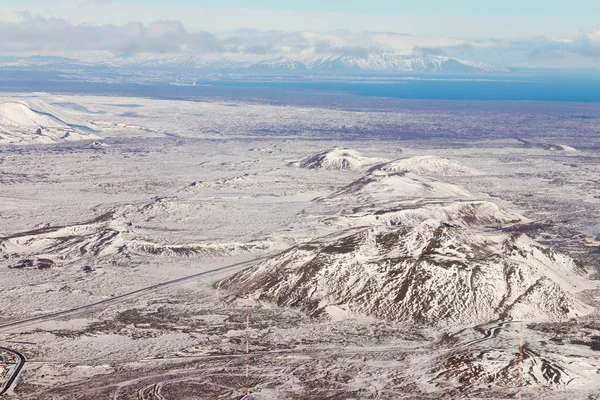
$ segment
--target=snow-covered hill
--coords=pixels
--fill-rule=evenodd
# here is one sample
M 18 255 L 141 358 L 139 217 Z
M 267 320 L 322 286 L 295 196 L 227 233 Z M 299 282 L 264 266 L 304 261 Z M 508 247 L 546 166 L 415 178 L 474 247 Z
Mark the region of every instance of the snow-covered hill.
M 575 298 L 574 293 L 587 288 L 586 273 L 571 259 L 535 242 L 521 234 L 489 234 L 424 223 L 416 226 L 401 226 L 392 228 L 376 227 L 349 231 L 334 237 L 328 237 L 297 246 L 252 268 L 241 272 L 218 283 L 217 287 L 231 294 L 249 296 L 257 300 L 271 302 L 281 306 L 298 308 L 317 316 L 331 308 L 341 308 L 354 313 L 390 320 L 437 326 L 476 324 L 498 319 L 564 320 L 591 312 L 590 308 Z
M 359 152 L 354 150 L 336 148 L 334 149 L 326 150 L 306 157 L 299 161 L 290 163 L 290 165 L 309 169 L 345 170 L 358 170 L 372 164 L 383 161 L 381 159 L 371 158 L 361 156 Z
M 16 264 L 19 260 L 37 257 L 43 257 L 64 262 L 72 262 L 89 256 L 98 257 L 121 255 L 129 256 L 133 254 L 140 255 L 207 257 L 219 257 L 231 255 L 251 253 L 261 253 L 278 249 L 281 244 L 266 240 L 240 241 L 206 241 L 194 243 L 166 243 L 155 238 L 148 238 L 133 226 L 131 219 L 148 217 L 149 214 L 156 216 L 166 204 L 160 199 L 156 199 L 144 205 L 123 205 L 106 212 L 91 220 L 60 226 L 46 226 L 23 232 L 14 233 L 0 238 L 0 255 L 13 259 Z M 178 204 L 167 204 L 175 210 Z
M 84 140 L 98 139 L 90 128 L 74 120 L 59 110 L 42 101 L 6 101 L 0 103 L 0 143 L 20 144 L 37 143 L 49 143 L 61 141 Z
M 446 158 L 427 156 L 393 161 L 373 166 L 365 175 L 328 196 L 317 199 L 318 203 L 332 207 L 332 213 L 321 220 L 330 227 L 339 227 L 339 232 L 292 248 L 252 268 L 219 282 L 218 287 L 235 296 L 245 296 L 287 307 L 296 307 L 310 314 L 348 312 L 390 320 L 437 326 L 473 325 L 499 319 L 516 319 L 558 321 L 586 314 L 592 309 L 578 299 L 575 293 L 590 287 L 586 279 L 587 273 L 572 259 L 538 243 L 524 235 L 504 233 L 499 227 L 527 222 L 525 217 L 489 201 L 477 200 L 468 190 L 440 179 L 444 176 L 475 175 L 480 173 Z M 309 165 L 321 165 L 312 159 L 306 160 Z
M 397 172 L 373 171 L 342 188 L 331 195 L 320 200 L 325 202 L 344 203 L 361 205 L 379 203 L 390 203 L 402 201 L 415 201 L 421 199 L 435 199 L 439 200 L 453 198 L 459 199 L 472 198 L 471 193 L 459 186 L 427 177 L 405 172 Z
M 384 208 L 373 211 L 360 211 L 350 214 L 330 218 L 329 221 L 334 221 L 345 227 L 384 225 L 414 225 L 427 221 L 452 227 L 482 227 L 503 226 L 520 223 L 529 222 L 527 218 L 515 212 L 503 209 L 496 204 L 489 201 L 457 201 L 447 203 L 443 202 L 403 208 Z
M 375 166 L 370 171 L 401 172 L 409 172 L 420 175 L 447 176 L 479 175 L 480 172 L 472 168 L 467 167 L 454 160 L 442 157 L 434 156 L 416 156 L 392 161 Z
M 116 217 L 114 212 L 108 212 L 88 221 L 62 226 L 46 226 L 28 231 L 15 233 L 4 237 L 0 237 L 0 252 L 15 258 L 26 256 L 41 256 L 46 255 L 50 258 L 57 257 L 62 260 L 74 260 L 88 255 L 99 256 L 110 254 L 115 254 L 121 251 L 126 241 L 124 238 L 128 231 L 126 222 Z
M 562 144 L 552 144 L 545 146 L 546 151 L 547 150 L 559 152 L 574 153 L 578 150 L 570 146 Z

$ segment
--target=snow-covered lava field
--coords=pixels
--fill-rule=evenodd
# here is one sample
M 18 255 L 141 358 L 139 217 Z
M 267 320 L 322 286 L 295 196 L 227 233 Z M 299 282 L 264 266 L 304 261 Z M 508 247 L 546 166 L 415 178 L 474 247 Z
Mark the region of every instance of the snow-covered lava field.
M 0 391 L 11 399 L 456 399 L 592 399 L 600 397 L 600 105 L 575 103 L 411 101 L 332 97 L 317 102 L 216 99 L 200 101 L 42 94 L 0 94 Z

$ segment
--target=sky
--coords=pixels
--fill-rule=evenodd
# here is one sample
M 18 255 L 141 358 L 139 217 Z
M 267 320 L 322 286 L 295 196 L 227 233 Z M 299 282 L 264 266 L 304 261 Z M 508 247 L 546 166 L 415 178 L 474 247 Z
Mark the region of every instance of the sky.
M 0 0 L 0 19 L 15 19 L 22 12 L 49 17 L 61 18 L 75 23 L 124 24 L 131 21 L 150 22 L 158 20 L 180 20 L 188 30 L 225 31 L 241 28 L 323 31 L 341 29 L 397 32 L 418 35 L 432 35 L 479 39 L 495 37 L 508 38 L 543 35 L 550 37 L 572 36 L 583 30 L 589 30 L 599 27 L 600 3 L 588 0 L 559 1 L 555 0 L 420 0 L 256 0 L 74 0 L 52 1 L 28 0 Z
M 0 50 L 4 54 L 20 53 L 62 54 L 77 52 L 118 52 L 123 53 L 150 52 L 167 53 L 192 49 L 205 52 L 230 53 L 322 52 L 328 49 L 347 54 L 352 48 L 364 54 L 379 50 L 407 54 L 438 54 L 478 61 L 522 66 L 599 68 L 600 62 L 600 1 L 580 0 L 561 1 L 553 0 L 420 0 L 293 0 L 74 0 L 52 1 L 30 0 L 0 0 Z M 239 29 L 251 29 L 263 34 L 241 34 Z M 301 37 L 298 32 L 312 32 Z

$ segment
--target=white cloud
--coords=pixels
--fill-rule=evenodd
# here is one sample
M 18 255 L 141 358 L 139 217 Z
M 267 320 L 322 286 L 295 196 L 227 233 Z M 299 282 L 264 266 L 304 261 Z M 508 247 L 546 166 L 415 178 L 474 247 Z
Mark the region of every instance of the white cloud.
M 132 22 L 122 25 L 108 25 L 74 24 L 62 19 L 41 17 L 23 13 L 20 21 L 0 22 L 0 51 L 15 53 L 73 53 L 89 51 L 108 51 L 119 53 L 155 52 L 159 53 L 178 52 L 183 48 L 204 53 L 235 53 L 268 54 L 302 52 L 348 54 L 382 50 L 402 54 L 410 54 L 416 46 L 450 46 L 465 43 L 461 40 L 440 38 L 418 37 L 400 34 L 338 31 L 329 33 L 270 31 L 262 31 L 247 29 L 214 35 L 207 32 L 189 32 L 179 21 L 158 21 L 145 25 L 139 22 Z
M 480 61 L 502 66 L 555 67 L 600 67 L 600 30 L 589 30 L 571 38 L 551 39 L 542 36 L 519 39 L 504 39 L 470 40 L 442 37 L 430 37 L 381 32 L 352 32 L 341 30 L 324 33 L 309 31 L 292 32 L 277 30 L 262 31 L 251 29 L 236 30 L 226 33 L 213 34 L 205 31 L 189 32 L 180 21 L 157 21 L 146 24 L 139 22 L 130 22 L 120 25 L 109 24 L 99 25 L 72 22 L 58 18 L 48 18 L 22 13 L 17 21 L 0 21 L 0 51 L 6 55 L 60 55 L 86 59 L 85 54 L 95 54 L 95 61 L 102 57 L 97 54 L 110 54 L 118 56 L 134 56 L 138 54 L 176 54 L 185 52 L 215 57 L 226 53 L 229 57 L 277 55 L 351 55 L 365 57 L 372 53 L 389 53 L 407 55 L 444 55 L 471 61 Z
M 58 1 L 38 0 L 6 1 L 2 5 L 2 19 L 7 19 L 22 11 L 39 14 L 47 18 L 61 18 L 76 24 L 87 23 L 125 25 L 132 19 L 148 24 L 156 20 L 180 20 L 189 31 L 225 32 L 241 28 L 253 27 L 263 30 L 314 31 L 323 32 L 341 29 L 375 31 L 403 32 L 418 36 L 455 37 L 472 39 L 494 37 L 513 38 L 543 34 L 555 36 L 575 36 L 581 27 L 589 30 L 599 22 L 595 13 L 559 15 L 552 17 L 536 18 L 516 12 L 497 16 L 453 13 L 447 14 L 432 9 L 430 15 L 413 15 L 399 11 L 399 7 L 394 7 L 396 11 L 387 13 L 382 12 L 361 14 L 344 11 L 344 7 L 339 7 L 337 12 L 303 12 L 287 10 L 261 10 L 249 0 L 247 8 L 228 5 L 228 2 L 184 1 L 159 2 L 151 1 L 146 2 L 123 0 L 62 0 Z M 456 10 L 461 8 L 449 7 Z
M 220 42 L 212 35 L 206 32 L 188 33 L 180 22 L 162 21 L 154 22 L 147 26 L 134 22 L 119 26 L 113 25 L 104 25 L 72 24 L 62 19 L 33 16 L 24 13 L 20 22 L 0 22 L 0 52 L 16 54 L 24 53 L 33 54 L 75 53 L 89 51 L 108 51 L 118 53 L 157 52 L 157 53 L 178 52 L 183 44 L 196 51 L 221 51 Z
M 600 68 L 600 34 L 598 30 L 593 30 L 588 32 L 582 32 L 575 37 L 567 38 L 552 39 L 542 36 L 533 37 L 511 40 L 502 39 L 468 42 L 454 46 L 430 46 L 414 49 L 423 53 L 434 54 L 440 54 L 472 61 L 485 61 L 496 65 L 547 68 Z

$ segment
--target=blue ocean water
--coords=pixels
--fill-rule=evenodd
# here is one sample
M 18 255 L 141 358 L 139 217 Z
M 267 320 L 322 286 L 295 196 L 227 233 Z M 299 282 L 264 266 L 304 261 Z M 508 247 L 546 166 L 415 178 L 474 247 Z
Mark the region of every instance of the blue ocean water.
M 600 102 L 600 75 L 589 74 L 571 75 L 547 75 L 531 77 L 434 77 L 430 76 L 402 78 L 394 77 L 383 77 L 312 79 L 301 77 L 256 77 L 235 80 L 231 79 L 212 80 L 198 79 L 195 86 L 168 83 L 134 83 L 116 80 L 112 83 L 65 79 L 64 75 L 38 74 L 22 75 L 14 72 L 0 71 L 0 91 L 11 92 L 26 92 L 75 93 L 105 95 L 136 96 L 172 99 L 201 99 L 205 97 L 214 97 L 244 99 L 266 99 L 307 98 L 326 95 L 335 96 L 342 94 L 357 96 L 394 98 L 400 99 L 444 100 L 546 101 L 565 102 Z
M 501 77 L 497 78 L 418 78 L 387 80 L 355 81 L 267 81 L 258 83 L 249 81 L 241 82 L 232 81 L 210 82 L 197 82 L 219 87 L 250 87 L 295 90 L 308 90 L 320 92 L 330 92 L 347 93 L 362 96 L 372 96 L 405 99 L 440 100 L 485 100 L 508 101 L 547 101 L 570 102 L 600 102 L 600 76 L 581 75 L 583 76 L 553 76 L 510 78 Z

